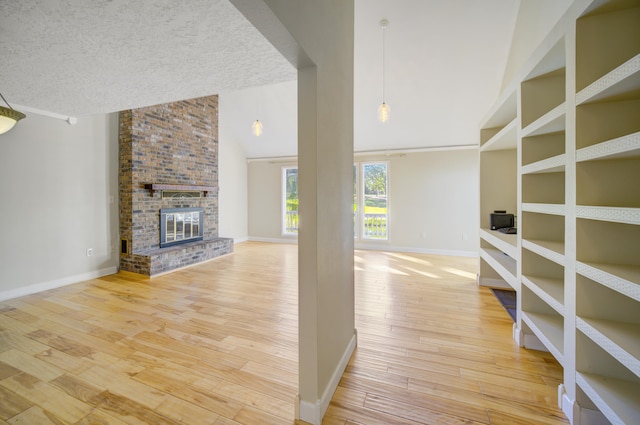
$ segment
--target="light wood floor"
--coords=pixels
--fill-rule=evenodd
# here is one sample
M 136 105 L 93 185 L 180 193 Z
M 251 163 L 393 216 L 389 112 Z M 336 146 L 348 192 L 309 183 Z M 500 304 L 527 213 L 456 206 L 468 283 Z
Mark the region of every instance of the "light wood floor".
M 123 273 L 0 303 L 0 424 L 294 424 L 294 400 L 297 393 L 297 246 L 256 243 L 237 244 L 234 254 L 150 280 L 141 280 Z M 409 254 L 356 251 L 356 322 L 359 344 L 325 416 L 324 424 L 567 424 L 556 406 L 556 393 L 562 370 L 549 354 L 519 349 L 511 339 L 511 320 L 488 289 L 475 286 L 476 259 Z

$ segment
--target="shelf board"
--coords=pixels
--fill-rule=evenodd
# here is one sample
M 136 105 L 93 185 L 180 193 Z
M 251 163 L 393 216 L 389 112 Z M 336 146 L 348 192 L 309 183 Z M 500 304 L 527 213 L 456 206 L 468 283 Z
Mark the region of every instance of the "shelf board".
M 495 103 L 487 114 L 487 116 L 483 121 L 481 128 L 494 128 L 504 126 L 514 120 L 517 116 L 517 90 L 509 90 L 511 91 L 504 92 Z
M 531 276 L 522 275 L 522 281 L 527 287 L 561 315 L 564 316 L 564 284 L 562 279 L 556 279 L 547 277 Z
M 563 266 L 565 262 L 564 249 L 564 243 L 562 242 L 541 240 L 523 239 L 522 242 L 522 247 L 527 249 L 543 257 Z
M 640 208 L 609 207 L 605 206 L 584 206 L 578 205 L 576 208 L 576 217 L 581 218 L 629 224 L 640 225 Z
M 491 151 L 500 150 L 517 149 L 517 119 L 514 119 L 510 122 L 480 147 L 480 151 Z
M 556 156 L 552 157 L 523 166 L 522 169 L 522 174 L 548 173 L 559 172 L 564 172 L 566 163 L 566 154 L 561 154 Z
M 196 191 L 203 192 L 206 197 L 208 192 L 216 193 L 218 192 L 218 188 L 214 186 L 187 185 L 166 184 L 156 183 L 144 184 L 145 189 L 150 190 L 153 194 L 153 191 L 163 190 L 172 191 Z
M 484 228 L 480 229 L 480 237 L 490 244 L 497 248 L 499 250 L 505 253 L 516 261 L 519 261 L 519 251 L 517 247 L 517 234 L 505 234 L 498 231 L 494 231 Z
M 605 320 L 599 319 L 577 317 L 577 328 L 627 368 L 640 377 L 640 324 Z
M 622 380 L 584 372 L 576 372 L 576 381 L 578 385 L 612 424 L 616 425 L 635 424 L 640 416 L 640 384 L 635 382 Z
M 576 155 L 576 162 L 595 160 L 621 158 L 640 157 L 640 132 L 636 132 L 621 137 L 606 141 L 577 150 Z
M 636 90 L 640 87 L 640 53 L 623 64 L 608 73 L 579 92 L 576 96 L 576 104 L 579 105 L 587 102 L 591 102 L 613 97 Z
M 562 317 L 525 311 L 522 311 L 522 320 L 529 326 L 536 336 L 542 343 L 554 356 L 559 363 L 564 367 L 564 342 L 563 321 Z
M 530 124 L 522 130 L 522 137 L 526 137 L 544 134 L 555 133 L 555 132 L 564 131 L 566 126 L 565 120 L 566 110 L 566 103 L 562 103 L 545 114 Z
M 635 300 L 640 302 L 640 266 L 632 265 L 623 265 L 576 261 L 576 271 L 580 274 L 588 278 Z
M 517 288 L 517 265 L 515 260 L 497 249 L 487 248 L 480 248 L 480 255 L 513 289 Z
M 564 204 L 554 204 L 532 203 L 522 203 L 522 211 L 538 213 L 554 215 L 564 216 L 566 208 Z

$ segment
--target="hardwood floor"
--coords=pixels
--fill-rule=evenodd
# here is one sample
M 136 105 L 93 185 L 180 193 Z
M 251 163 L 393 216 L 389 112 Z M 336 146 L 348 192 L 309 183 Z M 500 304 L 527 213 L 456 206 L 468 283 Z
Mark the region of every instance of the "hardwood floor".
M 297 246 L 249 242 L 236 245 L 234 254 L 150 280 L 122 273 L 0 303 L 0 424 L 294 424 L 294 400 L 297 393 Z M 475 286 L 476 259 L 410 254 L 356 251 L 356 322 L 359 343 L 325 416 L 324 424 L 568 424 L 556 406 L 556 392 L 563 370 L 549 354 L 519 349 L 511 339 L 511 320 L 488 289 Z

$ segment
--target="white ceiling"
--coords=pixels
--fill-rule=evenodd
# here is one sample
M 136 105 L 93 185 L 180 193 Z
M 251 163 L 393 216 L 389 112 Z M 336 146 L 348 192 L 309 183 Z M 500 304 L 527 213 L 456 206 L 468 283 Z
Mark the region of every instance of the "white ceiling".
M 220 141 L 235 140 L 241 144 L 249 158 L 296 155 L 296 71 L 227 0 L 150 1 L 108 0 L 89 2 L 82 0 L 0 0 L 0 90 L 9 102 L 77 117 L 220 93 Z M 480 120 L 499 94 L 520 2 L 512 0 L 355 0 L 355 80 L 354 142 L 356 151 L 477 144 L 477 130 Z M 383 17 L 390 21 L 386 34 L 386 100 L 392 109 L 390 122 L 383 124 L 376 121 L 376 109 L 381 100 L 382 34 L 379 22 Z M 251 124 L 258 116 L 264 124 L 264 134 L 260 138 L 250 135 Z

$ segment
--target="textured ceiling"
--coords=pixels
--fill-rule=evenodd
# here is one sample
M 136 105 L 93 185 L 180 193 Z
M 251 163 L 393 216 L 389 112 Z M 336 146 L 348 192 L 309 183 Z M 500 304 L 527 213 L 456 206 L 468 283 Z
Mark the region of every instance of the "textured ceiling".
M 0 0 L 0 90 L 10 102 L 65 115 L 78 116 L 109 112 L 219 93 L 223 91 L 294 80 L 297 72 L 227 0 L 165 0 L 143 1 L 117 0 Z
M 297 116 L 296 71 L 228 0 L 0 0 L 0 90 L 11 103 L 61 114 L 79 117 L 220 93 L 220 139 L 239 142 L 248 158 L 296 155 L 297 151 Z M 355 0 L 354 115 L 354 145 L 356 151 L 416 148 L 477 144 L 479 123 L 501 90 L 519 11 L 534 10 L 530 24 L 520 38 L 537 45 L 536 28 L 549 29 L 569 0 Z M 376 119 L 376 108 L 381 101 L 382 69 L 382 33 L 378 23 L 383 17 L 389 20 L 386 43 L 386 100 L 392 108 L 390 121 L 382 125 Z M 258 116 L 264 124 L 264 134 L 258 138 L 251 135 L 251 124 Z

